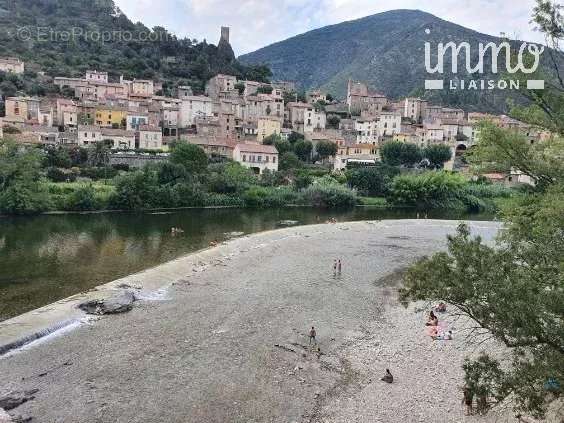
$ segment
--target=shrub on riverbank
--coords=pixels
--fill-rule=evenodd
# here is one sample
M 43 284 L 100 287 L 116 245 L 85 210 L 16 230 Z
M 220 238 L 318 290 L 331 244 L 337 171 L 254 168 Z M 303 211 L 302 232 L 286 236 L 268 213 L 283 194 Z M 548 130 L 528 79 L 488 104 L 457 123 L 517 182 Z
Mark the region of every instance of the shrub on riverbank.
M 352 207 L 358 203 L 358 198 L 356 192 L 339 183 L 331 177 L 325 176 L 314 181 L 312 185 L 311 185 L 303 191 L 303 197 L 307 204 L 309 204 L 315 207 Z
M 461 175 L 442 171 L 438 172 L 427 172 L 415 175 L 409 175 L 409 174 L 397 176 L 392 183 L 387 198 L 388 201 L 391 205 L 403 207 L 415 207 L 421 209 L 434 209 L 438 208 L 453 209 L 468 209 L 474 211 L 483 210 L 487 208 L 487 204 L 481 199 L 467 191 L 468 185 L 468 181 Z
M 300 195 L 295 191 L 288 187 L 266 187 L 254 186 L 247 190 L 243 195 L 244 204 L 248 207 L 282 207 L 287 205 L 298 204 L 300 201 Z
M 368 167 L 351 169 L 346 172 L 347 181 L 351 187 L 356 189 L 362 194 L 368 196 L 385 196 L 388 192 L 394 177 L 400 173 L 399 168 L 386 165 L 380 165 Z

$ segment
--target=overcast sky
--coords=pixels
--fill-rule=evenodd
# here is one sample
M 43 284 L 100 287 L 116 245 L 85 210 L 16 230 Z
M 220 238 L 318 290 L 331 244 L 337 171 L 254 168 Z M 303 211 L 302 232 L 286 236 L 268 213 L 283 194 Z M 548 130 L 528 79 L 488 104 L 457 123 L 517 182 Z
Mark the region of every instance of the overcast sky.
M 147 27 L 162 26 L 179 36 L 207 40 L 211 43 L 217 44 L 219 37 L 219 29 L 222 25 L 231 27 L 231 43 L 237 55 L 253 51 L 264 46 L 313 29 L 393 9 L 419 9 L 433 14 L 441 18 L 484 33 L 498 36 L 500 32 L 505 32 L 508 36 L 530 41 L 541 42 L 542 38 L 530 22 L 534 0 L 353 0 L 149 0 L 115 0 L 117 4 L 130 19 L 143 22 Z

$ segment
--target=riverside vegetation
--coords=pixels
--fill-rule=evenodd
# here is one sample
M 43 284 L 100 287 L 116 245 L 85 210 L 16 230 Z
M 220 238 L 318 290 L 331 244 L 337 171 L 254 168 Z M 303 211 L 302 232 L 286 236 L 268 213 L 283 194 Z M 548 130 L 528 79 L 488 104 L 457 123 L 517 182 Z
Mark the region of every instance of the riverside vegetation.
M 519 191 L 471 181 L 460 175 L 438 170 L 423 170 L 406 167 L 393 156 L 385 154 L 383 163 L 372 167 L 350 169 L 343 173 L 331 173 L 331 166 L 310 163 L 311 145 L 297 134 L 283 147 L 279 140 L 267 141 L 275 143 L 283 152 L 280 157 L 280 170 L 258 176 L 238 163 L 216 157 L 208 158 L 200 147 L 183 142 L 177 143 L 166 160 L 137 171 L 122 165 L 109 166 L 109 150 L 101 143 L 87 149 L 61 146 L 49 148 L 24 147 L 5 141 L 0 145 L 0 211 L 5 214 L 34 214 L 49 211 L 136 210 L 163 208 L 196 207 L 280 207 L 293 205 L 323 207 L 351 207 L 360 203 L 399 207 L 464 209 L 477 212 L 496 210 L 496 201 L 513 198 Z M 318 164 L 326 158 L 315 157 Z
M 525 413 L 541 419 L 552 409 L 562 420 L 562 393 L 564 381 L 564 104 L 564 83 L 562 78 L 547 78 L 547 88 L 541 92 L 524 90 L 520 93 L 531 102 L 529 106 L 515 108 L 513 114 L 526 122 L 551 131 L 551 137 L 546 141 L 532 144 L 524 137 L 510 130 L 487 125 L 481 130 L 480 142 L 471 158 L 477 167 L 499 169 L 518 168 L 535 182 L 534 193 L 517 200 L 503 211 L 504 228 L 495 246 L 485 244 L 480 237 L 473 237 L 467 225 L 460 225 L 457 234 L 448 237 L 448 250 L 423 259 L 409 269 L 400 293 L 405 302 L 420 300 L 448 302 L 460 313 L 475 321 L 476 329 L 470 340 L 478 344 L 491 337 L 508 347 L 508 353 L 502 358 L 486 354 L 465 363 L 465 389 L 479 399 L 479 410 L 486 413 L 495 403 L 508 402 L 514 405 L 518 417 Z M 554 49 L 564 40 L 564 19 L 561 6 L 546 0 L 538 0 L 533 19 Z M 534 75 L 521 75 L 522 79 L 547 77 L 538 73 Z M 555 61 L 557 75 L 562 74 Z

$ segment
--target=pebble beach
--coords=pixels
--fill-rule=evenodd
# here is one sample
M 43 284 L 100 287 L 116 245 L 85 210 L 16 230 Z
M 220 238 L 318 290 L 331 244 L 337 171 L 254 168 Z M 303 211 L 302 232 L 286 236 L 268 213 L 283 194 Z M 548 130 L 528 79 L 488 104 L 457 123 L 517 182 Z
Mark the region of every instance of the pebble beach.
M 0 357 L 0 397 L 8 392 L 35 391 L 33 398 L 9 412 L 40 423 L 125 422 L 296 422 L 516 422 L 510 405 L 498 407 L 488 416 L 465 416 L 461 402 L 462 366 L 465 357 L 477 355 L 483 350 L 503 352 L 493 341 L 477 345 L 469 335 L 470 323 L 449 312 L 440 315 L 441 324 L 454 331 L 452 341 L 434 341 L 426 334 L 425 325 L 429 304 L 413 304 L 406 308 L 397 302 L 397 288 L 401 281 L 401 272 L 418 258 L 446 248 L 446 235 L 455 231 L 458 222 L 431 220 L 391 220 L 387 221 L 327 224 L 288 228 L 237 238 L 209 249 L 123 279 L 99 291 L 133 289 L 138 299 L 129 312 L 85 319 L 73 329 Z M 468 222 L 473 233 L 491 241 L 501 226 L 494 222 Z M 380 380 L 388 367 L 394 376 L 394 383 L 388 385 Z M 317 329 L 317 346 L 310 345 L 308 332 L 312 325 Z M 335 275 L 331 266 L 336 258 L 343 261 L 342 273 Z M 0 332 L 13 322 L 2 322 Z M 157 277 L 162 287 L 155 290 Z M 44 313 L 54 313 L 55 306 Z

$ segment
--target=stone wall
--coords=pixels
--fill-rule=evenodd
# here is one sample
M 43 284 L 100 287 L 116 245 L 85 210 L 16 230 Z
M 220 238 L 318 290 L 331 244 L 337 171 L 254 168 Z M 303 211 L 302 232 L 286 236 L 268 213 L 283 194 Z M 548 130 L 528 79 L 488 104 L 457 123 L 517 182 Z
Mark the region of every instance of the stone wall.
M 131 168 L 141 168 L 151 163 L 163 162 L 167 160 L 168 156 L 161 155 L 139 154 L 114 154 L 110 156 L 110 165 L 121 164 L 127 164 Z

